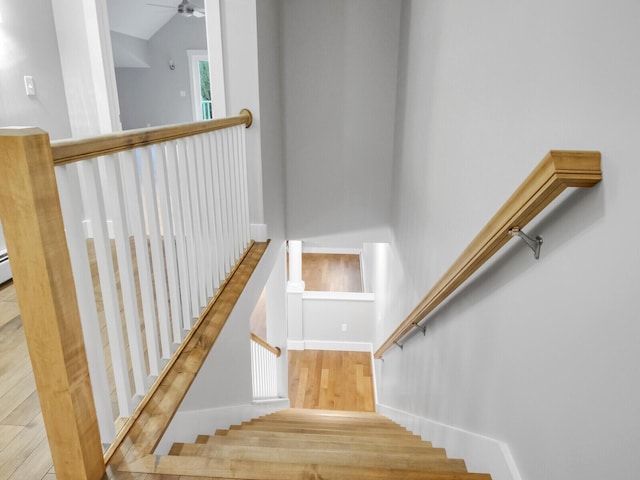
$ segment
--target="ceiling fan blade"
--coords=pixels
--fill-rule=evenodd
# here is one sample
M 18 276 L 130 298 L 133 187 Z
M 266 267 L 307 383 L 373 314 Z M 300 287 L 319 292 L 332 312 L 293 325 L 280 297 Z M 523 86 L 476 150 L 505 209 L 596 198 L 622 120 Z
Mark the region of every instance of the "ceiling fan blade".
M 146 5 L 151 6 L 166 8 L 174 9 L 174 11 L 176 7 L 172 6 L 163 5 L 150 3 L 146 3 Z

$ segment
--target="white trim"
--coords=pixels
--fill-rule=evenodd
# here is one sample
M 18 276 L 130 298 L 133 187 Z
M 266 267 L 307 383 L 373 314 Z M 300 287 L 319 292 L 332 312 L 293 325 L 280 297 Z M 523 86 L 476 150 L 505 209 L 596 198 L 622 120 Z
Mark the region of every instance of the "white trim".
M 207 50 L 187 50 L 191 88 L 191 100 L 193 120 L 196 121 L 203 121 L 202 111 L 200 89 L 201 91 L 199 66 L 201 61 L 205 60 L 209 63 L 209 58 Z M 211 68 L 209 68 L 210 76 L 211 78 Z
M 321 300 L 366 301 L 371 302 L 375 301 L 375 294 L 371 293 L 351 292 L 342 292 L 320 291 L 304 291 L 302 295 L 302 300 Z
M 305 342 L 300 340 L 287 340 L 287 350 L 297 350 L 295 351 L 305 350 Z
M 362 255 L 362 249 L 354 248 L 327 247 L 305 246 L 304 240 L 302 242 L 303 245 L 302 250 L 303 253 L 309 253 L 332 254 L 343 254 Z
M 218 429 L 227 429 L 232 425 L 271 413 L 289 408 L 290 403 L 288 398 L 256 401 L 248 404 L 189 411 L 178 411 L 172 421 L 154 453 L 158 455 L 166 455 L 174 442 L 190 443 L 195 441 L 196 436 L 200 434 L 212 434 Z
M 251 223 L 250 226 L 250 238 L 258 242 L 264 242 L 268 239 L 267 228 L 267 224 L 255 224 Z
M 7 281 L 12 278 L 12 273 L 11 271 L 9 259 L 8 258 L 3 261 L 0 262 L 0 283 L 3 283 Z
M 299 281 L 295 281 L 289 280 L 286 285 L 287 285 L 286 293 L 304 293 L 305 289 L 305 282 L 301 280 Z
M 316 350 L 339 351 L 348 351 L 371 352 L 373 351 L 373 347 L 371 343 L 363 342 L 343 342 L 321 341 L 315 341 L 311 340 L 299 341 L 287 340 L 287 346 L 288 350 Z
M 225 80 L 224 70 L 225 66 L 222 42 L 222 28 L 220 0 L 205 0 L 207 43 L 207 47 L 209 59 L 209 70 L 211 86 L 211 98 L 213 106 L 214 118 L 223 118 L 227 116 Z
M 375 356 L 374 358 L 373 344 L 370 352 L 371 370 L 372 381 L 373 385 L 374 403 L 376 406 L 378 403 L 377 386 L 376 371 Z
M 463 458 L 469 472 L 490 473 L 493 480 L 522 480 L 508 445 L 502 441 L 429 419 L 377 403 L 375 410 L 403 426 L 415 434 L 420 435 L 422 439 L 431 441 L 434 446 L 446 448 L 448 458 Z

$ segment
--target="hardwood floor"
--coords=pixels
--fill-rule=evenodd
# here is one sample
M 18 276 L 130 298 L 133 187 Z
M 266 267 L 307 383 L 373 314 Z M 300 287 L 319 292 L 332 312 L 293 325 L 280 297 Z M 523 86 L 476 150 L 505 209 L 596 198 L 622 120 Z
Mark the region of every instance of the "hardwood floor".
M 362 285 L 360 263 L 360 259 L 359 255 L 342 254 L 328 254 L 302 253 L 302 278 L 305 283 L 305 291 L 314 291 L 351 292 L 362 292 Z
M 53 479 L 52 462 L 35 385 L 14 286 L 10 281 L 0 286 L 0 479 L 15 480 L 28 480 Z
M 366 352 L 321 351 L 313 350 L 296 351 L 290 350 L 288 359 L 289 365 L 289 395 L 291 408 L 301 408 L 335 410 L 366 411 L 371 412 L 375 411 L 372 375 L 371 355 Z

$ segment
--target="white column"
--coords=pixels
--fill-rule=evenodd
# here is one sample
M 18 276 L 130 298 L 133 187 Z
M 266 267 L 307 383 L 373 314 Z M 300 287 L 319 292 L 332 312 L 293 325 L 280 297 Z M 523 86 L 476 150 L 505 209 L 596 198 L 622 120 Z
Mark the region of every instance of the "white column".
M 289 270 L 289 279 L 287 283 L 287 312 L 288 334 L 288 348 L 292 350 L 304 350 L 304 339 L 302 309 L 302 296 L 306 285 L 302 279 L 302 242 L 297 240 L 293 241 L 289 240 L 288 244 L 289 258 L 288 256 Z
M 303 292 L 305 288 L 305 284 L 302 278 L 302 241 L 296 240 L 291 240 L 288 242 L 289 262 L 289 270 L 288 291 L 298 291 Z

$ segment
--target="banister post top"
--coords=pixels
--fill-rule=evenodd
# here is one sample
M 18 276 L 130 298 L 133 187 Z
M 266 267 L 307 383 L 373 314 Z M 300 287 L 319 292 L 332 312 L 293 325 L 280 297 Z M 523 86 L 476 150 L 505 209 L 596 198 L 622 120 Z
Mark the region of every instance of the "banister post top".
M 9 137 L 18 137 L 29 136 L 34 135 L 47 134 L 47 132 L 37 127 L 25 126 L 27 127 L 18 126 L 0 127 L 0 136 Z
M 253 117 L 252 113 L 249 109 L 245 108 L 244 108 L 240 111 L 240 115 L 244 115 L 249 117 L 248 118 L 245 123 L 246 128 L 248 128 L 252 125 L 253 121 Z

